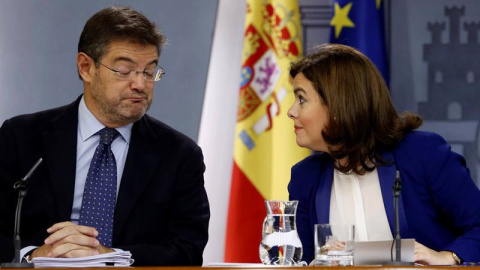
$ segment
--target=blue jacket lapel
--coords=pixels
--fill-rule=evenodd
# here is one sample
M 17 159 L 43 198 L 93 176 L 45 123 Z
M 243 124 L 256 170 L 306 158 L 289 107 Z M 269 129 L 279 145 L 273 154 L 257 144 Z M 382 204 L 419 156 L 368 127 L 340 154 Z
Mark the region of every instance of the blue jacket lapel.
M 386 151 L 382 153 L 382 158 L 388 163 L 377 168 L 382 194 L 383 200 L 389 224 L 393 237 L 395 237 L 395 219 L 394 215 L 393 194 L 393 187 L 396 176 L 396 171 L 397 169 L 394 154 L 392 151 Z M 403 238 L 411 237 L 406 220 L 402 197 L 404 195 L 401 193 L 399 201 L 399 215 L 400 233 Z
M 331 194 L 333 179 L 333 160 L 329 158 L 325 160 L 325 164 L 322 167 L 323 173 L 319 171 L 320 175 L 318 176 L 319 180 L 315 201 L 317 222 L 319 224 L 325 223 L 329 223 L 329 218 L 330 202 Z

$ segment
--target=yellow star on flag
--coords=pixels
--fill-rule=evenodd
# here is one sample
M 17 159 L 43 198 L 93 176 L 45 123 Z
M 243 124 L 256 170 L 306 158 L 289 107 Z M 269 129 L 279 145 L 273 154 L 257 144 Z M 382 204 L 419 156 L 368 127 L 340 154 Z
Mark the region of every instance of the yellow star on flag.
M 335 26 L 335 38 L 339 37 L 343 27 L 355 27 L 355 24 L 348 17 L 348 15 L 351 9 L 353 3 L 351 2 L 346 5 L 342 8 L 340 6 L 337 1 L 336 3 L 335 1 L 334 11 L 334 15 L 330 23 L 331 26 Z
M 377 9 L 379 9 L 381 5 L 381 1 L 383 0 L 376 0 L 376 5 Z

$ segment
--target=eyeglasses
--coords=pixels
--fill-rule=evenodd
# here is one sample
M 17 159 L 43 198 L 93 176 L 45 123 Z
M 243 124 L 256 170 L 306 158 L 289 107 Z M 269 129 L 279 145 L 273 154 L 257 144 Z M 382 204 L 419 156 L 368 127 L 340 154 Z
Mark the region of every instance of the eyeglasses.
M 94 61 L 100 64 L 106 68 L 114 72 L 116 76 L 117 77 L 122 80 L 131 80 L 135 78 L 136 78 L 139 73 L 143 74 L 144 77 L 146 81 L 160 81 L 162 77 L 165 73 L 165 70 L 161 67 L 159 66 L 154 69 L 147 70 L 141 71 L 136 70 L 125 67 L 119 66 L 121 67 L 112 68 L 105 65 L 101 62 L 90 56 Z

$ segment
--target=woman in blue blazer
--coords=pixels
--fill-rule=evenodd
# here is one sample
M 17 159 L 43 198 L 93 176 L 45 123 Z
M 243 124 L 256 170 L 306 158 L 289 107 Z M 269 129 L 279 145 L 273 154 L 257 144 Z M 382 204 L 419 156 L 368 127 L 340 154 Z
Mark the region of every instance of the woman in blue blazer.
M 432 265 L 446 265 L 459 264 L 463 261 L 480 261 L 480 191 L 473 182 L 463 157 L 451 151 L 450 146 L 443 138 L 434 133 L 415 131 L 422 123 L 421 117 L 411 113 L 398 114 L 392 104 L 387 86 L 373 63 L 359 51 L 347 46 L 335 44 L 328 44 L 320 47 L 318 51 L 299 61 L 292 64 L 290 74 L 293 79 L 295 102 L 289 110 L 288 115 L 294 122 L 297 144 L 316 152 L 293 167 L 289 189 L 290 199 L 299 201 L 296 220 L 299 234 L 304 248 L 303 260 L 310 262 L 314 257 L 314 224 L 347 221 L 356 223 L 357 235 L 366 240 L 388 240 L 394 237 L 394 218 L 392 189 L 397 171 L 401 174 L 402 186 L 399 207 L 401 237 L 416 239 L 414 260 L 418 263 Z

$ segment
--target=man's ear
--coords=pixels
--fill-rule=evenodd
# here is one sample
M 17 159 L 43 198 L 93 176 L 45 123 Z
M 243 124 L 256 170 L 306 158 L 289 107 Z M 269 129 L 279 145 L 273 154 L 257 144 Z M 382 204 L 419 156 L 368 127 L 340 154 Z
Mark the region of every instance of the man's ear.
M 89 57 L 89 56 L 82 52 L 81 52 L 77 54 L 77 66 L 80 77 L 82 78 L 84 82 L 90 82 L 92 79 L 92 75 L 94 71 L 94 65 L 93 59 Z

